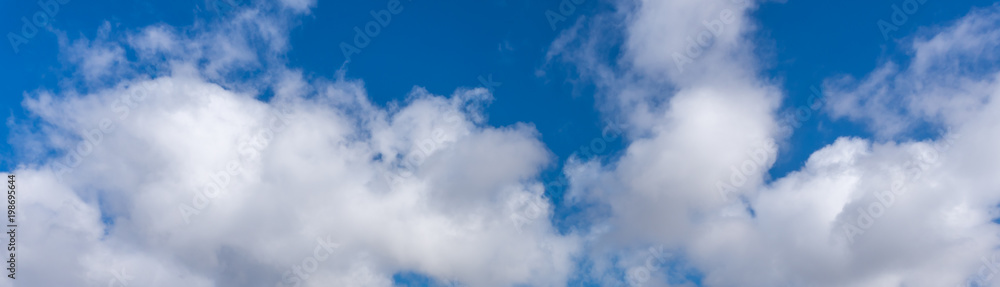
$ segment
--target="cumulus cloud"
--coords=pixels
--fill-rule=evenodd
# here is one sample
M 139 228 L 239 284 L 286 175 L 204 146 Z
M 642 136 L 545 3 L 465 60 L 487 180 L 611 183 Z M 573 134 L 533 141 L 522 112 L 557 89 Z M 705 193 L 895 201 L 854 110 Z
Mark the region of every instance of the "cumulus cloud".
M 139 286 L 391 286 L 393 273 L 418 272 L 441 280 L 474 286 L 565 285 L 580 245 L 576 235 L 559 235 L 547 220 L 518 221 L 526 199 L 536 206 L 534 217 L 548 218 L 551 212 L 536 176 L 553 158 L 530 123 L 495 128 L 484 124 L 482 109 L 493 97 L 485 88 L 459 88 L 450 96 L 433 95 L 416 86 L 404 102 L 386 109 L 370 102 L 362 80 L 309 78 L 276 62 L 274 55 L 284 49 L 285 19 L 259 6 L 235 12 L 227 24 L 213 23 L 182 33 L 171 27 L 155 26 L 136 31 L 116 32 L 106 25 L 99 40 L 67 40 L 67 52 L 80 72 L 77 81 L 92 83 L 88 90 L 55 92 L 44 90 L 28 94 L 22 104 L 38 118 L 37 126 L 14 136 L 35 139 L 58 156 L 40 156 L 14 170 L 23 193 L 20 205 L 25 230 L 19 236 L 24 260 L 18 282 L 35 286 L 105 286 L 124 283 Z M 94 60 L 87 55 L 130 50 L 141 54 L 140 62 Z M 268 76 L 241 80 L 225 76 L 238 70 L 263 68 Z M 268 101 L 259 100 L 260 89 L 272 88 L 276 95 Z M 149 75 L 134 67 L 153 65 L 157 71 Z M 106 71 L 107 62 L 123 66 L 122 70 Z
M 458 88 L 450 95 L 435 95 L 415 86 L 404 101 L 381 106 L 370 101 L 362 79 L 316 78 L 283 64 L 291 18 L 309 11 L 313 1 L 255 2 L 229 13 L 225 22 L 196 23 L 193 27 L 150 26 L 134 31 L 118 31 L 105 24 L 94 39 L 60 37 L 64 60 L 77 71 L 65 81 L 83 88 L 27 93 L 22 105 L 38 120 L 12 128 L 18 141 L 38 143 L 24 150 L 27 160 L 15 170 L 21 187 L 22 247 L 21 283 L 36 286 L 252 286 L 391 286 L 394 273 L 417 272 L 443 282 L 471 286 L 565 286 L 573 278 L 602 285 L 683 286 L 951 286 L 978 281 L 977 286 L 1000 286 L 993 273 L 997 260 L 1000 177 L 998 82 L 995 64 L 998 9 L 978 10 L 947 26 L 931 29 L 906 43 L 912 57 L 905 63 L 885 62 L 864 78 L 832 77 L 824 86 L 828 114 L 865 124 L 878 138 L 842 138 L 812 154 L 802 168 L 776 180 L 766 176 L 789 128 L 777 120 L 782 88 L 761 74 L 752 39 L 754 1 L 622 1 L 612 13 L 580 18 L 551 44 L 547 65 L 574 65 L 579 81 L 597 86 L 599 110 L 623 127 L 628 142 L 620 156 L 608 161 L 570 158 L 563 170 L 570 183 L 566 203 L 579 207 L 588 224 L 561 234 L 550 221 L 553 211 L 537 175 L 554 160 L 530 122 L 498 127 L 486 125 L 483 109 L 493 98 L 486 88 Z M 913 131 L 933 127 L 933 138 L 914 141 Z M 260 71 L 250 78 L 233 77 L 249 70 Z M 274 91 L 271 99 L 261 100 L 263 90 Z
M 588 242 L 589 277 L 602 278 L 621 270 L 614 281 L 660 286 L 700 283 L 709 286 L 951 286 L 984 279 L 979 286 L 998 286 L 990 278 L 997 239 L 997 180 L 996 149 L 985 147 L 997 141 L 996 123 L 996 72 L 994 67 L 997 9 L 980 10 L 912 42 L 913 58 L 902 70 L 899 64 L 885 63 L 860 82 L 847 78 L 833 78 L 825 85 L 829 114 L 867 124 L 879 139 L 843 138 L 813 154 L 803 168 L 783 178 L 768 180 L 767 172 L 788 128 L 775 119 L 780 90 L 760 72 L 747 35 L 755 29 L 747 14 L 756 5 L 748 3 L 735 8 L 731 1 L 621 1 L 617 14 L 597 16 L 568 30 L 553 44 L 550 59 L 577 65 L 580 77 L 594 82 L 606 102 L 606 116 L 622 120 L 629 128 L 630 143 L 621 158 L 609 164 L 571 160 L 564 171 L 572 183 L 571 196 L 578 204 L 607 206 L 590 210 L 605 217 L 591 226 Z M 640 261 L 646 247 L 662 245 L 685 261 L 656 268 Z M 918 128 L 929 129 L 920 120 L 939 128 L 934 139 L 915 141 L 902 136 Z M 621 37 L 623 45 L 615 59 L 604 59 L 605 42 Z M 734 11 L 729 21 L 721 21 L 726 10 Z M 688 268 L 695 269 L 679 276 L 671 273 Z M 712 29 L 715 19 L 724 24 L 722 29 Z M 625 23 L 611 30 L 607 23 Z

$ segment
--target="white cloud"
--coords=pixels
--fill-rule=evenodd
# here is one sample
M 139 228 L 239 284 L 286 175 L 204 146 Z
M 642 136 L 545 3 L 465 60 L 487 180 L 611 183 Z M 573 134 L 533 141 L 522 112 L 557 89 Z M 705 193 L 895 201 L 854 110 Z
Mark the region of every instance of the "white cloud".
M 309 254 L 314 238 L 330 235 L 342 247 L 315 274 L 310 286 L 350 279 L 358 268 L 370 271 L 374 285 L 383 286 L 394 272 L 411 270 L 479 286 L 506 286 L 517 283 L 560 286 L 572 269 L 571 257 L 578 247 L 575 238 L 559 236 L 546 220 L 533 221 L 520 231 L 505 203 L 520 195 L 541 196 L 541 184 L 534 179 L 550 157 L 532 127 L 523 125 L 493 129 L 471 121 L 463 106 L 472 99 L 489 96 L 484 89 L 460 91 L 449 99 L 417 90 L 409 103 L 394 113 L 376 109 L 374 119 L 357 118 L 336 105 L 366 97 L 331 89 L 311 97 L 283 97 L 281 102 L 264 103 L 194 77 L 177 74 L 148 81 L 157 87 L 123 119 L 109 104 L 102 108 L 89 108 L 113 101 L 130 90 L 120 89 L 81 96 L 78 100 L 28 99 L 28 107 L 53 127 L 52 131 L 39 131 L 51 137 L 89 136 L 74 131 L 96 130 L 103 118 L 114 122 L 113 130 L 99 133 L 101 138 L 68 172 L 48 164 L 17 169 L 24 190 L 51 190 L 60 194 L 25 193 L 21 207 L 24 214 L 47 214 L 62 209 L 56 217 L 26 217 L 22 224 L 38 231 L 21 234 L 28 255 L 35 249 L 53 250 L 51 255 L 35 255 L 40 264 L 24 263 L 25 281 L 40 285 L 102 285 L 101 275 L 84 276 L 92 266 L 124 265 L 136 277 L 165 272 L 170 275 L 190 274 L 185 284 L 229 285 L 240 279 L 226 272 L 257 270 L 247 282 L 278 282 L 282 274 Z M 272 115 L 290 108 L 287 126 L 270 130 Z M 207 189 L 214 178 L 226 178 L 223 190 L 215 199 Z M 66 276 L 40 276 L 52 265 L 64 266 Z M 73 149 L 77 142 L 65 140 L 49 143 L 63 150 Z M 238 165 L 239 173 L 224 175 L 230 162 Z M 174 286 L 168 281 L 142 281 L 154 286 Z M 102 225 L 100 217 L 114 218 L 114 225 Z M 195 214 L 182 214 L 181 207 L 195 208 Z M 199 207 L 198 198 L 209 201 L 207 207 Z M 71 250 L 55 256 L 62 249 Z
M 912 43 L 913 58 L 908 64 L 884 63 L 861 81 L 842 77 L 825 83 L 830 114 L 867 124 L 880 139 L 843 138 L 813 153 L 803 168 L 770 182 L 765 172 L 775 162 L 773 145 L 788 131 L 775 119 L 782 95 L 774 82 L 762 76 L 748 36 L 755 29 L 748 13 L 757 6 L 729 1 L 620 1 L 617 13 L 583 18 L 554 41 L 547 59 L 575 64 L 581 79 L 597 85 L 601 110 L 624 126 L 629 142 L 622 156 L 609 164 L 571 158 L 564 169 L 571 182 L 569 202 L 591 204 L 592 229 L 559 234 L 549 221 L 553 207 L 543 198 L 538 173 L 553 160 L 532 124 L 490 127 L 481 109 L 492 100 L 488 90 L 460 88 L 446 98 L 415 87 L 404 102 L 382 107 L 370 102 L 362 80 L 312 78 L 285 66 L 281 55 L 288 50 L 289 16 L 264 4 L 235 10 L 228 22 L 202 23 L 186 30 L 160 25 L 118 35 L 107 24 L 96 39 L 61 40 L 63 50 L 78 72 L 68 82 L 88 82 L 87 89 L 56 94 L 45 90 L 29 93 L 23 105 L 40 120 L 13 135 L 63 154 L 53 159 L 34 149 L 37 159 L 15 169 L 21 189 L 23 272 L 17 282 L 35 286 L 106 286 L 115 280 L 143 286 L 251 286 L 298 282 L 303 286 L 389 286 L 396 272 L 415 271 L 443 281 L 476 286 L 564 286 L 579 273 L 603 283 L 641 282 L 646 286 L 692 286 L 680 277 L 693 271 L 704 275 L 704 286 L 951 286 L 987 273 L 982 261 L 1000 245 L 996 223 L 1000 166 L 996 70 L 981 63 L 995 58 L 997 9 L 981 10 Z M 944 131 L 938 140 L 911 141 L 902 136 L 920 127 L 911 123 L 921 120 Z M 285 2 L 281 8 L 307 12 L 314 2 Z M 605 59 L 612 43 L 622 43 L 618 58 Z M 263 70 L 248 80 L 229 76 L 248 70 Z M 266 103 L 256 97 L 265 88 L 276 95 Z M 124 52 L 137 51 L 140 62 L 127 62 Z M 135 72 L 143 66 L 157 67 L 157 73 Z M 580 256 L 586 259 L 585 270 L 575 270 Z M 1000 287 L 1000 279 L 984 283 Z
M 288 8 L 297 13 L 303 13 L 308 14 L 312 7 L 316 6 L 316 0 L 280 0 L 280 1 L 284 7 Z
M 998 214 L 998 155 L 994 147 L 1000 136 L 993 127 L 998 126 L 996 73 L 993 65 L 997 10 L 976 11 L 949 27 L 935 31 L 933 37 L 914 41 L 914 60 L 902 72 L 897 64 L 885 63 L 859 84 L 845 78 L 827 82 L 829 109 L 834 116 L 866 122 L 882 141 L 844 138 L 814 153 L 802 169 L 765 185 L 766 170 L 773 164 L 773 154 L 758 156 L 771 141 L 781 142 L 786 127 L 779 126 L 775 113 L 780 95 L 771 81 L 758 74 L 759 66 L 752 54 L 753 44 L 744 37 L 754 29 L 746 14 L 737 14 L 715 44 L 707 45 L 680 71 L 670 57 L 704 27 L 697 24 L 715 19 L 715 12 L 726 7 L 726 1 L 699 1 L 639 2 L 621 1 L 619 14 L 598 16 L 566 31 L 553 45 L 549 59 L 560 59 L 578 66 L 582 78 L 594 81 L 608 105 L 607 117 L 621 119 L 629 128 L 630 142 L 623 157 L 609 165 L 571 160 L 566 169 L 574 200 L 607 206 L 611 212 L 596 207 L 592 212 L 609 215 L 593 227 L 589 259 L 596 263 L 588 270 L 595 279 L 615 267 L 624 270 L 636 267 L 633 250 L 661 244 L 681 255 L 703 275 L 704 286 L 953 286 L 989 273 L 980 260 L 1000 246 L 997 225 L 990 221 Z M 943 138 L 919 142 L 899 140 L 894 136 L 922 127 L 911 123 L 922 119 L 944 130 Z M 610 61 L 602 59 L 606 43 L 618 35 L 625 38 L 620 56 Z M 843 229 L 847 222 L 858 226 L 859 207 L 875 222 L 850 236 Z M 717 183 L 731 183 L 745 176 L 726 193 L 733 197 L 721 197 Z M 891 198 L 883 193 L 896 185 L 904 190 Z M 621 31 L 608 31 L 607 24 L 625 22 Z M 986 286 L 1000 286 L 991 280 Z
M 990 65 L 998 59 L 997 47 L 1000 42 L 1000 33 L 996 29 L 1000 22 L 996 8 L 973 11 L 967 16 L 945 27 L 932 30 L 933 34 L 919 36 L 912 39 L 910 50 L 913 56 L 910 62 L 901 64 L 890 61 L 882 64 L 877 69 L 860 81 L 847 77 L 830 80 L 825 85 L 828 95 L 828 109 L 835 118 L 845 118 L 865 123 L 880 137 L 888 138 L 900 135 L 907 135 L 926 124 L 931 128 L 948 129 L 968 121 L 968 116 L 976 113 L 990 100 L 996 79 L 995 69 Z
M 79 67 L 78 70 L 87 82 L 95 82 L 111 78 L 118 71 L 122 70 L 125 59 L 125 51 L 120 47 L 111 42 L 114 39 L 109 39 L 111 30 L 110 22 L 104 22 L 97 32 L 96 38 L 92 40 L 85 39 L 81 39 L 68 43 L 67 37 L 63 34 L 59 32 L 60 49 L 65 60 Z
M 35 138 L 62 155 L 14 170 L 23 191 L 20 206 L 26 228 L 19 238 L 24 259 L 18 284 L 37 286 L 106 286 L 113 280 L 128 281 L 128 286 L 274 286 L 280 282 L 305 286 L 390 286 L 393 273 L 411 271 L 473 286 L 564 285 L 575 265 L 573 257 L 581 246 L 576 235 L 559 235 L 547 220 L 514 221 L 520 210 L 510 208 L 512 202 L 525 198 L 534 199 L 545 219 L 551 212 L 536 176 L 553 159 L 529 123 L 496 128 L 483 124 L 482 107 L 492 99 L 487 89 L 460 89 L 446 98 L 416 87 L 400 105 L 386 109 L 370 103 L 362 81 L 309 79 L 267 55 L 284 50 L 284 29 L 283 19 L 243 10 L 233 18 L 265 17 L 247 30 L 241 20 L 180 34 L 163 25 L 144 29 L 118 42 L 108 38 L 103 46 L 81 45 L 72 53 L 85 56 L 110 45 L 120 52 L 130 48 L 150 56 L 141 63 L 118 62 L 123 65 L 154 65 L 163 70 L 159 75 L 121 79 L 135 73 L 99 71 L 86 61 L 77 63 L 85 82 L 97 77 L 116 80 L 110 85 L 95 84 L 93 90 L 55 94 L 45 90 L 29 94 L 23 105 L 38 118 L 40 127 L 14 137 Z M 266 77 L 235 81 L 225 76 L 248 66 L 265 68 Z M 317 260 L 318 239 L 339 244 L 325 260 Z M 268 102 L 258 101 L 256 91 L 270 85 L 276 96 Z M 265 39 L 268 49 L 261 56 L 248 43 L 250 38 Z M 157 53 L 168 61 L 153 61 Z

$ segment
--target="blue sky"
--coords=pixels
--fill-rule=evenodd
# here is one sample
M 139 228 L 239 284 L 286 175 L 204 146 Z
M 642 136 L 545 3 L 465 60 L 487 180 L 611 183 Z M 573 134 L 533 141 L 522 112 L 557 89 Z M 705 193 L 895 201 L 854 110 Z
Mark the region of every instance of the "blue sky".
M 360 52 L 346 60 L 341 43 L 354 43 L 355 27 L 364 28 L 390 1 L 319 2 L 309 1 L 70 1 L 60 5 L 50 24 L 24 43 L 0 47 L 1 106 L 6 120 L 0 131 L 8 139 L 0 144 L 0 170 L 32 174 L 43 171 L 69 154 L 90 120 L 73 118 L 112 100 L 115 86 L 144 77 L 184 79 L 180 63 L 189 63 L 203 82 L 241 95 L 270 108 L 289 101 L 297 111 L 325 105 L 348 120 L 310 126 L 316 129 L 356 126 L 348 141 L 361 137 L 373 166 L 392 165 L 394 147 L 419 143 L 419 135 L 403 135 L 409 113 L 422 114 L 420 107 L 448 102 L 469 122 L 470 133 L 500 142 L 471 148 L 498 155 L 472 165 L 455 165 L 456 170 L 506 167 L 464 177 L 528 186 L 531 181 L 544 186 L 545 222 L 537 238 L 565 243 L 570 262 L 515 281 L 514 286 L 540 286 L 558 281 L 570 286 L 600 286 L 627 281 L 646 246 L 665 246 L 676 256 L 651 276 L 654 286 L 724 286 L 740 277 L 729 271 L 753 264 L 724 266 L 698 241 L 724 240 L 717 233 L 691 239 L 674 233 L 697 233 L 723 222 L 704 219 L 731 204 L 688 194 L 641 199 L 646 189 L 681 190 L 702 188 L 682 179 L 716 164 L 713 170 L 725 178 L 745 159 L 722 150 L 724 145 L 742 153 L 755 145 L 728 146 L 729 142 L 764 136 L 777 144 L 777 152 L 739 193 L 736 210 L 746 210 L 748 226 L 771 226 L 756 219 L 758 213 L 785 215 L 784 211 L 768 210 L 782 191 L 811 188 L 806 183 L 838 178 L 824 159 L 838 149 L 883 159 L 921 148 L 921 143 L 940 143 L 946 135 L 974 129 L 976 121 L 958 116 L 959 104 L 990 98 L 962 97 L 904 105 L 925 94 L 910 89 L 940 78 L 942 87 L 975 95 L 998 67 L 990 42 L 978 50 L 918 48 L 934 36 L 962 35 L 961 24 L 995 16 L 994 1 L 926 1 L 886 38 L 877 23 L 892 20 L 894 9 L 905 1 L 818 1 L 756 2 L 719 41 L 693 62 L 691 72 L 674 72 L 671 48 L 685 45 L 682 35 L 696 35 L 728 0 L 674 7 L 660 2 L 582 0 L 562 21 L 552 24 L 546 15 L 569 1 L 401 1 L 401 7 Z M 139 250 L 154 239 L 135 239 L 144 233 L 115 222 L 141 222 L 138 193 L 155 185 L 142 179 L 156 172 L 121 177 L 122 182 L 94 183 L 105 174 L 139 159 L 101 151 L 65 184 L 80 202 L 96 210 L 103 233 Z M 373 255 L 371 270 L 395 270 L 386 277 L 398 286 L 433 286 L 511 283 L 472 271 L 398 255 Z M 715 87 L 729 93 L 743 88 L 748 96 L 719 96 L 750 113 L 715 134 L 729 140 L 684 142 L 705 135 L 683 128 L 685 116 L 712 122 L 699 116 L 700 99 L 714 99 L 712 95 L 686 100 L 685 92 L 700 93 Z M 240 280 L 210 280 L 267 267 L 257 263 L 209 268 L 206 274 L 199 273 L 193 256 L 174 258 L 168 264 L 222 286 L 239 286 Z M 41 10 L 36 2 L 6 1 L 0 4 L 0 26 L 5 34 L 21 34 L 22 20 Z M 202 44 L 235 35 L 249 44 L 231 53 L 247 52 L 254 61 L 210 70 L 231 52 L 205 52 L 221 43 Z M 823 284 L 881 284 L 917 282 L 921 277 L 885 275 L 852 269 L 836 274 L 860 281 L 834 280 Z M 122 131 L 107 140 L 123 140 L 118 147 L 156 145 L 158 139 L 179 134 L 156 133 L 157 121 L 140 117 L 134 125 L 147 125 L 153 135 Z M 984 183 L 983 200 L 992 204 L 969 212 L 971 218 L 996 220 L 995 186 L 987 180 L 949 178 L 942 170 L 940 182 Z M 181 44 L 149 53 L 136 47 L 149 26 L 163 28 Z M 829 103 L 791 129 L 779 117 L 809 104 L 815 88 Z M 987 242 L 967 250 L 941 249 L 941 254 L 973 254 L 998 241 L 982 234 L 997 227 L 987 224 L 962 234 Z M 747 278 L 758 285 L 814 283 L 825 275 L 788 276 Z M 89 70 L 88 63 L 104 47 L 119 47 L 114 63 Z M 905 160 L 879 162 L 875 159 L 843 174 L 872 174 Z M 586 153 L 610 126 L 624 131 L 591 155 Z M 302 79 L 306 95 L 287 96 L 285 77 Z M 941 50 L 940 62 L 930 61 L 933 73 L 924 71 L 919 55 Z M 324 100 L 325 92 L 352 94 L 368 100 Z M 291 176 L 275 181 L 310 186 L 319 182 Z M 656 232 L 631 225 L 644 220 L 670 231 Z M 879 190 L 830 183 L 819 186 L 840 190 Z M 658 202 L 673 213 L 636 205 L 643 201 Z M 209 181 L 209 171 L 193 172 L 192 181 Z M 936 258 L 899 251 L 893 258 Z M 188 156 L 224 153 L 207 147 L 204 151 L 188 151 Z M 862 196 L 837 207 L 852 212 Z M 480 185 L 456 180 L 456 188 L 474 189 Z M 216 249 L 209 249 L 223 259 L 244 262 Z M 229 242 L 226 248 L 250 248 L 255 245 Z M 720 153 L 718 161 L 692 155 Z M 281 278 L 281 270 L 271 270 L 266 279 Z M 236 17 L 248 17 L 260 27 L 237 21 Z M 161 165 L 200 166 L 165 160 Z M 912 272 L 935 265 L 901 267 Z M 151 158 L 169 157 L 166 152 L 151 152 Z M 55 202 L 65 193 L 36 201 Z M 836 222 L 851 221 L 851 215 L 838 215 Z M 248 182 L 266 183 L 274 178 L 262 177 Z M 381 142 L 385 136 L 408 144 Z M 493 193 L 483 201 L 504 201 Z M 890 70 L 888 80 L 873 75 Z M 118 247 L 101 239 L 94 245 Z M 721 115 L 743 115 L 722 108 Z M 691 116 L 677 109 L 691 106 Z M 441 208 L 444 215 L 461 208 Z M 288 240 L 310 246 L 311 240 Z M 696 125 L 707 135 L 713 128 Z M 281 166 L 280 159 L 262 166 Z M 658 33 L 678 39 L 660 40 Z M 449 194 L 447 201 L 465 196 Z M 403 147 L 396 156 L 407 157 Z
M 404 5 L 405 11 L 392 20 L 393 25 L 377 37 L 356 59 L 347 65 L 347 77 L 365 79 L 372 98 L 378 104 L 401 99 L 415 85 L 426 87 L 429 91 L 444 94 L 456 87 L 481 85 L 477 77 L 493 75 L 495 81 L 501 83 L 495 102 L 489 107 L 491 125 L 506 125 L 517 122 L 531 122 L 537 126 L 549 148 L 564 159 L 600 132 L 601 119 L 587 85 L 568 82 L 570 72 L 555 66 L 543 79 L 535 74 L 543 67 L 546 49 L 559 32 L 578 18 L 612 9 L 606 2 L 586 1 L 564 22 L 556 22 L 557 31 L 551 30 L 544 11 L 558 9 L 559 2 L 503 1 L 475 2 L 455 1 L 446 3 L 415 3 Z M 906 55 L 895 42 L 912 36 L 922 28 L 938 26 L 954 21 L 974 7 L 988 7 L 992 1 L 931 1 L 886 41 L 875 23 L 891 14 L 891 2 L 852 1 L 828 2 L 793 1 L 789 3 L 764 3 L 753 15 L 762 27 L 756 36 L 769 43 L 758 52 L 774 59 L 766 71 L 786 88 L 785 108 L 801 106 L 810 93 L 809 87 L 820 85 L 825 78 L 843 74 L 862 76 L 883 60 Z M 362 3 L 322 3 L 291 32 L 292 50 L 286 55 L 290 66 L 300 68 L 316 76 L 333 77 L 345 60 L 339 48 L 339 43 L 353 41 L 353 28 L 372 20 L 367 11 L 385 6 L 381 0 Z M 219 16 L 202 1 L 135 1 L 122 3 L 69 2 L 54 20 L 53 27 L 69 36 L 84 35 L 92 38 L 105 20 L 122 29 L 132 29 L 160 23 L 183 27 Z M 59 60 L 57 38 L 52 32 L 42 32 L 23 46 L 23 52 L 16 53 L 8 46 L 2 60 L 15 68 L 2 71 L 5 80 L 3 102 L 9 113 L 21 118 L 26 116 L 20 104 L 22 93 L 44 87 L 58 88 L 58 78 L 73 71 Z M 778 176 L 798 168 L 812 151 L 843 135 L 865 135 L 859 127 L 818 118 L 808 128 L 797 129 L 787 153 L 783 152 L 773 171 Z M 22 25 L 20 17 L 39 11 L 37 4 L 25 2 L 7 2 L 2 12 L 6 31 L 18 31 Z M 2 166 L 8 170 L 18 163 L 10 143 L 4 143 Z M 822 133 L 815 128 L 821 122 L 833 126 Z

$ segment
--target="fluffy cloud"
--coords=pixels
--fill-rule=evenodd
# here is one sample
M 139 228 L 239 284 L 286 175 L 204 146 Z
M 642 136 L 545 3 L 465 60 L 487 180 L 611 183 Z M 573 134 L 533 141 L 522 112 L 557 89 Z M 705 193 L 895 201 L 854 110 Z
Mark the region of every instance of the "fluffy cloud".
M 31 159 L 17 169 L 23 219 L 21 283 L 36 286 L 105 286 L 121 283 L 152 286 L 389 286 L 396 272 L 418 272 L 442 281 L 474 286 L 566 286 L 572 277 L 604 285 L 703 286 L 952 286 L 979 280 L 978 286 L 1000 286 L 992 265 L 997 260 L 1000 177 L 998 75 L 994 65 L 999 10 L 976 10 L 959 21 L 910 40 L 913 58 L 904 63 L 885 62 L 863 79 L 833 78 L 824 84 L 828 114 L 868 125 L 878 139 L 843 138 L 813 153 L 801 169 L 779 179 L 766 178 L 787 128 L 777 118 L 782 88 L 760 74 L 752 40 L 752 1 L 619 1 L 615 13 L 586 18 L 567 30 L 550 46 L 549 62 L 575 64 L 581 80 L 598 86 L 600 110 L 623 126 L 629 142 L 620 157 L 610 161 L 569 159 L 564 172 L 571 182 L 567 202 L 581 206 L 590 225 L 563 235 L 550 224 L 553 207 L 543 196 L 537 174 L 554 159 L 529 123 L 496 128 L 484 124 L 482 108 L 492 100 L 488 90 L 458 88 L 451 96 L 434 95 L 416 86 L 403 102 L 382 107 L 370 102 L 362 80 L 310 78 L 282 64 L 291 17 L 309 11 L 313 1 L 282 1 L 277 8 L 261 1 L 234 11 L 226 22 L 199 23 L 187 29 L 159 25 L 122 33 L 105 25 L 95 39 L 60 40 L 66 61 L 78 70 L 68 82 L 83 89 L 29 92 L 23 103 L 38 121 L 15 128 L 18 141 L 37 143 L 23 152 Z M 931 140 L 909 140 L 911 134 L 929 126 L 942 131 Z M 249 79 L 233 79 L 247 70 L 262 71 Z M 261 101 L 262 90 L 274 91 L 274 97 Z
M 885 62 L 862 80 L 845 77 L 832 79 L 825 84 L 829 94 L 829 110 L 835 118 L 846 118 L 868 124 L 879 136 L 890 137 L 909 134 L 918 128 L 948 129 L 966 122 L 989 102 L 995 89 L 996 74 L 993 65 L 1000 55 L 996 49 L 1000 43 L 1000 33 L 995 29 L 1000 23 L 1000 16 L 995 9 L 974 10 L 967 16 L 948 26 L 936 29 L 928 35 L 920 35 L 911 40 L 908 52 L 914 56 L 908 63 Z
M 35 162 L 15 169 L 20 185 L 24 231 L 20 234 L 22 266 L 18 283 L 39 286 L 214 286 L 390 286 L 395 272 L 419 272 L 441 280 L 477 286 L 561 286 L 571 274 L 580 243 L 575 235 L 559 235 L 547 220 L 518 220 L 548 218 L 551 209 L 536 178 L 552 158 L 531 124 L 496 127 L 484 125 L 481 110 L 492 98 L 486 88 L 460 89 L 446 98 L 415 87 L 405 102 L 384 109 L 369 102 L 363 82 L 345 79 L 309 79 L 274 62 L 285 43 L 271 28 L 284 26 L 281 17 L 269 16 L 259 7 L 234 13 L 233 18 L 264 17 L 258 25 L 238 20 L 226 25 L 216 23 L 181 34 L 169 27 L 154 26 L 115 39 L 107 25 L 99 41 L 77 40 L 67 51 L 81 72 L 76 80 L 90 84 L 89 90 L 30 93 L 23 105 L 38 118 L 36 127 L 14 137 L 29 138 L 60 155 L 55 157 L 38 154 Z M 138 51 L 140 62 L 108 61 L 88 56 L 126 50 Z M 240 81 L 225 76 L 238 70 L 264 68 L 267 76 Z M 275 96 L 265 102 L 258 98 L 260 88 L 273 88 Z M 138 72 L 133 67 L 156 66 L 153 76 Z M 250 39 L 264 39 L 264 52 L 254 49 Z M 108 71 L 106 63 L 117 63 L 122 69 Z M 127 78 L 102 85 L 102 79 Z
M 829 114 L 867 123 L 880 140 L 843 138 L 813 154 L 801 170 L 768 182 L 766 175 L 785 129 L 776 119 L 778 88 L 760 74 L 752 53 L 753 44 L 743 36 L 754 29 L 745 12 L 736 12 L 719 30 L 711 24 L 733 9 L 731 1 L 623 1 L 618 13 L 579 23 L 554 43 L 550 59 L 559 59 L 578 66 L 582 77 L 595 82 L 610 108 L 607 116 L 620 119 L 629 129 L 630 144 L 621 158 L 609 165 L 571 160 L 565 171 L 572 182 L 571 195 L 577 202 L 607 206 L 591 211 L 607 215 L 590 230 L 588 259 L 595 263 L 588 269 L 592 278 L 603 278 L 619 269 L 626 272 L 615 280 L 657 286 L 692 284 L 690 274 L 698 274 L 704 286 L 952 286 L 982 279 L 981 286 L 1000 286 L 992 277 L 994 251 L 1000 244 L 997 225 L 990 221 L 998 215 L 997 149 L 988 147 L 998 140 L 997 102 L 996 70 L 988 64 L 995 56 L 997 9 L 975 11 L 956 23 L 913 40 L 914 57 L 903 70 L 895 63 L 885 63 L 860 82 L 847 78 L 830 79 L 826 85 Z M 647 246 L 663 246 L 685 260 L 654 267 L 640 261 Z M 900 137 L 926 125 L 939 127 L 943 132 L 934 140 L 915 141 Z M 610 62 L 601 58 L 603 41 L 623 37 L 621 55 Z M 622 31 L 607 31 L 607 22 L 625 22 Z M 686 274 L 673 274 L 684 268 L 697 269 Z M 692 61 L 675 62 L 676 54 Z

